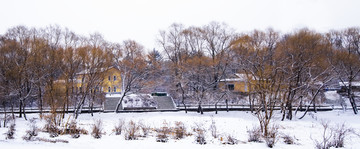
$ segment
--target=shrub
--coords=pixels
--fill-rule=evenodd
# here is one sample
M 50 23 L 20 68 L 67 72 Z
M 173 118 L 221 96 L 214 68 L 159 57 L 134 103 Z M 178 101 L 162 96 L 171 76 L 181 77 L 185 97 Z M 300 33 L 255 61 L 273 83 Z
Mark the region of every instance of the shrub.
M 64 132 L 66 134 L 70 134 L 72 138 L 78 138 L 80 137 L 80 133 L 84 132 L 84 130 L 83 130 L 77 126 L 77 124 L 76 120 L 72 120 L 69 124 L 67 124 L 65 129 Z M 87 135 L 87 130 L 86 133 Z
M 139 129 L 139 127 L 135 122 L 131 120 L 128 124 L 125 130 L 126 130 L 125 137 L 126 140 L 137 140 L 139 135 L 138 135 L 140 127 Z
M 284 143 L 289 144 L 295 144 L 295 140 L 298 140 L 294 137 L 289 136 L 291 135 L 283 135 L 282 137 L 284 141 Z
M 179 121 L 176 121 L 175 124 L 175 130 L 174 128 L 175 134 L 175 139 L 181 139 L 185 137 L 186 133 L 186 128 L 183 122 Z
M 261 129 L 259 127 L 255 126 L 252 126 L 254 127 L 250 130 L 247 130 L 248 135 L 249 137 L 248 142 L 261 142 Z
M 13 117 L 10 115 L 6 114 L 6 116 L 5 114 L 3 119 L 2 117 L 3 122 L 3 126 L 6 127 L 9 122 L 14 121 Z M 1 125 L 0 124 L 0 126 L 1 126 Z
M 115 126 L 113 130 L 114 133 L 115 131 L 115 135 L 121 135 L 122 132 L 125 124 L 125 121 L 123 119 L 119 119 L 119 121 Z
M 163 124 L 163 126 L 161 128 L 157 129 L 157 133 L 156 140 L 158 142 L 164 142 L 164 143 L 168 141 L 168 137 L 171 132 L 171 128 L 170 130 L 169 125 L 164 119 Z
M 44 131 L 50 134 L 50 137 L 56 137 L 60 134 L 61 130 L 58 128 L 54 117 L 55 117 L 54 114 L 50 114 L 52 115 L 47 115 L 42 117 L 45 119 L 46 123 L 44 127 Z
M 151 127 L 150 126 L 145 124 L 140 121 L 141 122 L 137 122 L 139 123 L 139 127 L 142 132 L 142 136 L 140 137 L 147 137 L 151 130 Z
M 333 128 L 333 137 L 332 146 L 336 148 L 344 147 L 344 143 L 345 139 L 348 135 L 349 133 L 354 132 L 353 129 L 349 128 L 347 128 L 345 124 L 341 124 L 343 125 L 337 125 L 337 127 L 335 128 Z
M 36 120 L 37 119 L 33 118 L 29 120 L 29 124 L 28 124 L 30 128 L 31 129 L 27 130 L 25 136 L 23 136 L 23 139 L 28 141 L 31 140 L 32 140 L 32 138 L 38 135 L 38 129 L 36 125 Z
M 316 149 L 329 149 L 332 145 L 331 139 L 333 134 L 332 128 L 331 130 L 329 127 L 329 123 L 327 122 L 322 121 L 321 124 L 323 128 L 323 134 L 321 140 L 314 140 L 315 146 Z
M 237 144 L 238 140 L 233 137 L 234 136 L 228 135 L 227 138 L 226 142 L 223 143 L 226 144 L 233 145 Z
M 9 128 L 8 131 L 4 134 L 6 135 L 6 139 L 14 139 L 14 135 L 16 130 L 15 127 L 15 123 L 12 123 Z
M 217 138 L 218 136 L 217 128 L 214 120 L 213 119 L 212 117 L 212 124 L 210 125 L 210 129 L 211 133 L 214 138 Z
M 202 125 L 203 124 L 197 124 L 196 122 L 194 129 L 193 127 L 193 131 L 195 132 L 195 137 L 196 137 L 195 141 L 199 144 L 204 145 L 202 144 L 206 144 L 205 136 L 205 132 L 206 132 Z
M 95 139 L 99 139 L 101 138 L 103 133 L 102 130 L 102 122 L 99 118 L 99 120 L 96 120 L 92 127 L 92 131 L 91 134 Z
M 278 126 L 275 125 L 268 130 L 268 134 L 265 136 L 264 137 L 266 143 L 268 147 L 272 148 L 272 146 L 273 148 L 278 139 Z

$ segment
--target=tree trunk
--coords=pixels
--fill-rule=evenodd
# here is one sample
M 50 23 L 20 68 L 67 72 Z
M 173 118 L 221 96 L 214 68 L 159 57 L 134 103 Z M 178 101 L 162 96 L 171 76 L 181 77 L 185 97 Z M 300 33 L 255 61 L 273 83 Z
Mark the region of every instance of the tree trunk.
M 86 97 L 85 95 L 77 106 L 74 112 L 75 118 L 76 120 L 78 117 L 78 116 L 81 112 L 81 110 L 85 101 Z
M 38 88 L 39 90 L 39 94 L 38 92 L 39 100 L 39 105 L 40 115 L 42 115 L 43 111 L 43 107 L 42 96 L 41 91 L 42 93 L 41 89 L 40 84 Z
M 355 101 L 354 98 L 352 88 L 352 83 L 351 85 L 352 81 L 349 81 L 349 86 L 347 91 L 348 97 L 352 107 L 354 114 L 357 114 L 358 112 L 357 106 Z
M 5 125 L 6 123 L 6 118 L 7 114 L 6 110 L 6 106 L 5 102 L 2 103 L 4 110 L 4 121 L 3 126 L 6 127 Z M 0 127 L 1 127 L 1 126 L 0 125 Z
M 314 99 L 313 103 L 314 113 L 317 113 L 316 105 L 316 101 Z
M 117 113 L 119 109 L 122 104 L 122 102 L 124 98 L 126 95 L 126 93 L 124 92 L 119 101 L 116 107 L 115 112 L 116 113 Z
M 22 108 L 23 102 L 24 101 L 20 100 L 19 107 L 19 118 L 22 118 Z
M 182 93 L 182 103 L 185 109 L 185 113 L 187 113 L 187 108 L 185 102 L 185 94 L 184 96 L 185 92 L 183 88 L 181 83 L 178 84 L 180 84 L 180 88 Z
M 66 109 L 65 108 L 65 104 L 67 103 L 64 103 L 63 106 L 61 113 L 62 120 L 63 119 L 65 118 Z
M 283 112 L 281 121 L 285 121 L 284 120 L 286 116 L 286 112 L 283 102 L 281 105 L 282 112 Z
M 91 116 L 93 116 L 93 102 L 90 103 L 90 108 Z
M 292 107 L 293 109 L 291 101 L 288 105 L 288 119 L 291 120 L 292 120 L 292 112 L 293 111 Z
M 228 101 L 228 99 L 225 100 L 227 112 L 229 112 Z
M 26 114 L 25 111 L 25 104 L 23 102 L 23 109 L 24 119 L 27 120 Z
M 302 119 L 304 116 L 305 118 L 305 116 L 307 113 L 309 109 L 312 104 L 314 105 L 314 112 L 316 110 L 315 107 L 315 101 L 317 96 L 320 92 L 321 88 L 323 88 L 323 86 L 321 86 L 321 87 L 317 89 L 316 93 L 314 94 L 310 103 L 306 108 L 305 112 L 304 112 L 303 116 L 302 116 L 298 119 Z
M 185 103 L 184 104 L 184 100 L 182 103 L 184 107 L 185 111 L 186 114 L 187 112 L 187 107 Z
M 251 94 L 249 94 L 249 106 L 251 113 L 253 113 L 254 107 L 253 108 L 253 103 L 251 98 Z
M 14 109 L 14 105 L 15 104 L 11 103 L 11 110 L 12 118 L 15 119 Z
M 203 113 L 203 109 L 200 102 L 198 105 L 198 113 L 203 114 L 205 113 Z
M 215 103 L 215 114 L 218 114 L 217 104 L 219 103 Z

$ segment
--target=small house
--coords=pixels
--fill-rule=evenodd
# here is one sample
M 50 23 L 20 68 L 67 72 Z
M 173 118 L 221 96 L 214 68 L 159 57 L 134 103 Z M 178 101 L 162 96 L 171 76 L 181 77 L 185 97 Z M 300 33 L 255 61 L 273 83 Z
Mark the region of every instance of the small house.
M 244 73 L 235 73 L 233 74 L 227 78 L 223 79 L 221 79 L 219 83 L 219 87 L 222 89 L 227 90 L 234 92 L 241 93 L 248 93 L 249 91 L 249 86 L 250 86 L 249 82 L 252 81 L 247 78 L 252 78 Z

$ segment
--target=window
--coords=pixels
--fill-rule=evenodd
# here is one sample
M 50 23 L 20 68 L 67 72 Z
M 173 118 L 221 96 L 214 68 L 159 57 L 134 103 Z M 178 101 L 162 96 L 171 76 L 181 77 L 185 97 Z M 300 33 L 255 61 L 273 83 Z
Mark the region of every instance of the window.
M 108 76 L 108 80 L 111 81 L 111 76 Z
M 231 91 L 235 90 L 234 89 L 234 84 L 227 84 L 227 89 Z
M 111 87 L 108 87 L 108 92 L 111 92 Z
M 116 81 L 116 76 L 114 76 L 114 81 Z
M 116 87 L 114 87 L 113 90 L 113 92 L 116 92 Z

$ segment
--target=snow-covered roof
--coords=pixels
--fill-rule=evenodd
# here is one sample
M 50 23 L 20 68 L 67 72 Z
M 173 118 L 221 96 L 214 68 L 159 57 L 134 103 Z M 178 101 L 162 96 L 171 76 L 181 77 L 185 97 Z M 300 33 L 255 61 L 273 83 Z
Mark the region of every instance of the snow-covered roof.
M 240 73 L 235 73 L 232 78 L 229 78 L 221 79 L 220 82 L 225 82 L 238 81 L 243 82 L 248 80 L 248 76 L 246 74 Z
M 349 82 L 339 82 L 339 84 L 341 87 L 344 86 L 348 86 L 349 84 Z M 360 86 L 360 82 L 352 82 L 351 85 L 354 86 Z
M 90 70 L 86 69 L 87 70 L 83 70 L 76 74 L 78 75 L 89 74 L 91 72 Z M 105 68 L 101 68 L 100 71 L 101 72 L 106 71 L 104 70 L 108 70 Z M 97 69 L 93 70 L 92 69 L 93 72 L 97 71 Z
M 87 70 L 83 70 L 78 73 L 77 74 L 77 75 L 88 74 L 89 74 L 90 70 L 86 69 Z M 117 68 L 112 66 L 108 68 L 100 68 L 100 72 L 103 72 L 108 70 L 112 68 L 118 69 Z M 93 69 L 95 70 L 91 70 L 93 71 L 97 71 L 97 68 Z

